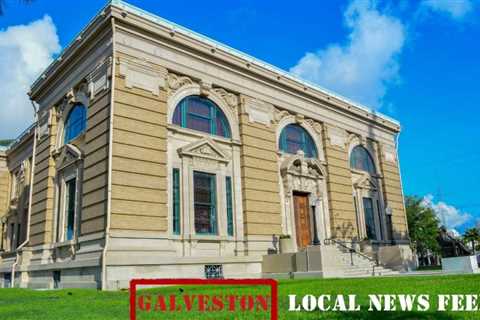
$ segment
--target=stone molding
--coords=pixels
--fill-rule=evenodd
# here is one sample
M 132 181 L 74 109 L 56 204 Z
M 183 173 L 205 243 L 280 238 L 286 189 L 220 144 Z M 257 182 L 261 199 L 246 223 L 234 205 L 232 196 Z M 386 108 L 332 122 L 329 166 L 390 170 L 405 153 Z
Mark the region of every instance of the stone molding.
M 339 148 L 344 149 L 345 149 L 347 142 L 348 136 L 346 131 L 338 127 L 328 125 L 327 128 L 327 138 L 329 141 L 331 146 L 341 147 Z
M 158 96 L 160 92 L 160 88 L 165 88 L 166 82 L 167 71 L 165 68 L 154 65 L 145 60 L 124 58 L 119 58 L 117 62 L 120 65 L 119 70 L 120 75 L 125 78 L 125 86 L 128 88 L 137 88 L 149 91 L 154 95 Z
M 274 114 L 275 110 L 273 105 L 267 103 L 257 99 L 248 97 L 246 96 L 242 96 L 242 100 L 243 112 L 247 114 L 249 118 L 249 122 L 254 123 L 259 123 L 264 125 L 270 127 L 274 120 Z
M 397 163 L 397 158 L 396 151 L 395 147 L 390 145 L 382 144 L 381 147 L 381 152 L 382 156 L 385 161 L 390 163 L 395 164 Z
M 52 154 L 56 163 L 56 168 L 57 172 L 67 167 L 75 164 L 83 159 L 83 155 L 80 149 L 74 145 L 70 144 L 66 144 Z
M 185 156 L 189 156 L 195 158 L 200 158 L 207 159 L 220 162 L 228 163 L 230 160 L 217 144 L 208 137 L 187 145 L 179 149 L 178 152 L 181 157 Z
M 111 73 L 112 57 L 108 57 L 103 61 L 99 64 L 96 67 L 87 77 L 88 82 L 89 86 L 90 99 L 94 99 L 97 94 L 104 90 L 107 90 L 110 86 L 111 78 L 112 74 Z
M 378 189 L 378 183 L 375 178 L 374 180 L 368 173 L 364 173 L 355 183 L 354 181 L 354 188 L 365 189 L 373 191 L 377 191 Z

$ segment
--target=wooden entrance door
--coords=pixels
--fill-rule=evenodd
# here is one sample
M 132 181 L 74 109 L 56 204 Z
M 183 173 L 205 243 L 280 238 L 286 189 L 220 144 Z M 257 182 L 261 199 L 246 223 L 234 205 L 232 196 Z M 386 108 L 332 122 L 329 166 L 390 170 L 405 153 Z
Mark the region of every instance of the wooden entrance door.
M 298 249 L 302 249 L 306 247 L 311 244 L 311 232 L 310 215 L 308 195 L 306 194 L 293 194 L 294 204 L 295 221 L 296 229 L 296 236 Z

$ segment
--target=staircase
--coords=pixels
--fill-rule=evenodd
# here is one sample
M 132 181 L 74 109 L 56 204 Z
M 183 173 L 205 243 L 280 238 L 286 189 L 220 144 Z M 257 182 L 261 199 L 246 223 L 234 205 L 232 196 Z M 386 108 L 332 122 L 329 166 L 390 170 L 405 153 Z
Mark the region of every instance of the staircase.
M 331 243 L 333 244 L 324 247 L 325 254 L 329 257 L 323 264 L 323 276 L 328 278 L 335 277 L 340 277 L 342 278 L 353 277 L 388 276 L 397 275 L 400 273 L 398 272 L 383 266 L 377 263 L 374 258 L 368 256 L 362 253 L 352 251 L 344 245 L 336 243 Z
M 299 252 L 268 255 L 263 257 L 262 267 L 263 277 L 268 278 L 346 278 L 399 275 L 399 272 L 378 264 L 376 260 L 366 254 L 353 249 L 347 245 L 335 239 L 332 239 L 319 246 L 310 246 Z

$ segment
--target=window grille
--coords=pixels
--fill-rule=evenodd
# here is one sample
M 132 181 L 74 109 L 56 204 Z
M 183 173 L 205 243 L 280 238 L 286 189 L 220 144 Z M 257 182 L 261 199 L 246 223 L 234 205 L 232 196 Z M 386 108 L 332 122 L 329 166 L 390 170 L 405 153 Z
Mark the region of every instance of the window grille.
M 221 265 L 205 265 L 205 278 L 208 279 L 222 279 L 223 277 L 223 266 Z

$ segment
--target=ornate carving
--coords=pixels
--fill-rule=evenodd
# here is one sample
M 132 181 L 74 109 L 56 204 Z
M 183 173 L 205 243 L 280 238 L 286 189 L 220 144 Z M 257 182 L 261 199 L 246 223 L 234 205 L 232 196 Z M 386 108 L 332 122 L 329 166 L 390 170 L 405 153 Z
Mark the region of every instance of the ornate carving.
M 306 119 L 305 122 L 306 122 L 314 129 L 317 134 L 322 134 L 322 125 L 318 122 L 312 119 Z
M 298 175 L 317 179 L 323 177 L 324 173 L 322 168 L 320 164 L 318 164 L 315 160 L 309 159 L 305 159 L 303 156 L 287 163 L 289 163 L 288 167 L 282 168 L 285 173 L 290 173 Z
M 168 87 L 171 91 L 172 93 L 182 87 L 182 86 L 195 84 L 194 83 L 191 78 L 190 78 L 186 76 L 182 76 L 172 73 L 168 73 L 167 80 Z
M 274 118 L 275 122 L 280 122 L 283 118 L 292 115 L 287 111 L 285 110 L 275 109 Z
M 238 96 L 234 94 L 229 92 L 222 88 L 214 88 L 213 91 L 218 95 L 223 98 L 227 105 L 233 109 L 237 107 L 239 102 L 239 100 Z
M 71 88 L 67 93 L 65 96 L 64 101 L 67 104 L 74 104 L 76 101 L 75 96 L 75 92 L 73 88 Z
M 304 115 L 298 114 L 296 114 L 295 117 L 295 122 L 299 124 L 302 124 L 305 120 L 305 119 Z
M 200 83 L 200 95 L 206 97 L 208 97 L 212 89 L 212 84 L 210 82 L 202 81 Z

